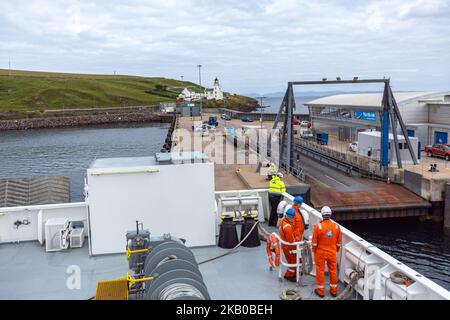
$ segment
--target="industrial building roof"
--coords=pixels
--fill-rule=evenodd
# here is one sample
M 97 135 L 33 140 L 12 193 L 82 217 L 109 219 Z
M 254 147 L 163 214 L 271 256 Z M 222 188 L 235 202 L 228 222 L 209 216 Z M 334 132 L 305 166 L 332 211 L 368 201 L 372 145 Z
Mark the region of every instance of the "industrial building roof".
M 340 107 L 344 106 L 352 108 L 358 108 L 362 107 L 373 108 L 377 108 L 381 107 L 383 94 L 382 92 L 378 93 L 369 93 L 347 94 L 341 94 L 329 96 L 313 100 L 304 104 L 310 106 L 336 106 Z M 435 94 L 435 92 L 394 92 L 394 96 L 398 104 L 411 99 L 425 98 L 426 97 Z

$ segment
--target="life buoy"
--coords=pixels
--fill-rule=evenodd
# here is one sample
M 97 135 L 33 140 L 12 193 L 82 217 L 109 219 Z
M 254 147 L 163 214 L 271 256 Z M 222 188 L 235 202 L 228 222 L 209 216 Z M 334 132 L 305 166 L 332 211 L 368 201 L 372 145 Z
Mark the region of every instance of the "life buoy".
M 267 239 L 267 244 L 266 248 L 268 260 L 271 267 L 278 267 L 280 264 L 280 250 L 277 239 L 274 235 L 270 235 Z M 275 254 L 275 257 L 272 255 Z

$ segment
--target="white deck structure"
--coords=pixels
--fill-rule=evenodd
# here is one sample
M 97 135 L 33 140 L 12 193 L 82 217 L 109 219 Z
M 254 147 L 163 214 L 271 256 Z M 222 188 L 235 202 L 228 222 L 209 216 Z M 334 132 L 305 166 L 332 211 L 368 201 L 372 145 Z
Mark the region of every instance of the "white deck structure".
M 128 270 L 124 254 L 105 255 L 89 257 L 88 247 L 63 251 L 47 253 L 43 245 L 39 245 L 37 225 L 32 223 L 1 239 L 0 252 L 0 299 L 87 299 L 95 294 L 96 281 L 124 276 Z M 415 271 L 345 228 L 341 226 L 343 237 L 343 249 L 338 257 L 339 280 L 341 289 L 348 281 L 349 270 L 356 269 L 364 270 L 365 278 L 359 282 L 357 298 L 381 300 L 388 299 L 410 300 L 415 299 L 443 299 L 450 300 L 450 292 Z M 269 271 L 264 245 L 254 248 L 240 248 L 236 253 L 200 266 L 206 284 L 213 299 L 277 299 L 283 288 L 293 288 L 295 284 L 278 280 L 278 272 Z M 87 203 L 8 208 L 0 208 L 0 227 L 4 230 L 11 226 L 11 222 L 26 216 L 36 222 L 39 214 L 50 217 L 87 218 Z M 213 246 L 192 249 L 198 262 L 227 251 Z M 73 266 L 79 266 L 81 271 L 81 289 L 67 289 L 66 283 Z M 300 293 L 304 299 L 316 299 L 314 293 L 314 278 L 310 276 L 301 284 Z M 410 286 L 398 285 L 387 280 L 393 271 L 400 271 L 414 282 Z M 305 234 L 308 238 L 316 223 L 320 221 L 320 213 L 305 204 L 303 208 L 309 213 L 310 228 Z M 267 199 L 267 190 L 258 190 L 262 197 Z M 226 193 L 239 195 L 243 191 L 228 191 Z M 285 194 L 285 200 L 293 201 L 292 196 Z M 125 242 L 125 236 L 118 240 Z
M 135 220 L 144 218 L 146 227 L 156 236 L 172 231 L 173 236 L 179 236 L 170 224 L 166 231 L 158 221 L 167 221 L 167 215 L 178 215 L 172 211 L 160 212 L 155 216 L 140 211 L 156 200 L 151 196 L 138 207 L 140 214 L 131 207 L 124 207 L 129 201 L 141 201 L 132 194 L 117 195 L 117 191 L 134 193 L 136 186 L 147 188 L 149 193 L 156 190 L 172 195 L 170 189 L 158 190 L 159 180 L 153 186 L 149 181 L 155 178 L 153 172 L 140 177 L 145 167 L 126 166 L 119 169 L 115 166 L 105 166 L 105 161 L 100 161 L 89 170 L 88 185 L 93 173 L 103 177 L 114 176 L 114 180 L 107 179 L 98 184 L 97 188 L 105 188 L 105 193 L 98 199 L 93 198 L 101 193 L 89 186 L 87 202 L 7 208 L 0 208 L 0 299 L 86 299 L 94 295 L 96 282 L 124 276 L 128 270 L 124 254 L 90 255 L 87 246 L 55 252 L 46 252 L 43 241 L 45 221 L 52 218 L 64 218 L 84 222 L 91 248 L 96 248 L 96 241 L 101 246 L 105 243 L 97 237 L 104 235 L 113 245 L 125 247 L 125 234 L 120 232 L 132 228 Z M 341 226 L 343 237 L 343 248 L 338 256 L 338 275 L 341 289 L 348 284 L 351 271 L 359 271 L 365 276 L 358 281 L 356 298 L 380 300 L 450 299 L 450 292 L 392 257 L 345 228 Z M 278 272 L 269 270 L 264 244 L 254 248 L 239 248 L 236 252 L 216 260 L 199 265 L 212 299 L 278 299 L 281 289 L 296 285 L 289 282 L 278 281 Z M 203 209 L 202 205 L 211 203 L 214 208 L 207 215 L 197 217 L 205 221 L 182 222 L 183 235 L 215 239 L 219 212 L 218 199 L 224 196 L 231 196 L 240 200 L 238 206 L 255 205 L 262 220 L 269 215 L 268 194 L 267 189 L 214 192 L 212 186 L 206 194 L 195 192 L 189 194 L 191 199 L 182 201 L 189 208 L 190 203 Z M 213 244 L 209 246 L 193 249 L 197 262 L 226 252 Z M 313 228 L 321 219 L 320 213 L 304 203 L 303 208 L 309 216 L 309 228 L 305 233 L 305 238 L 310 239 Z M 301 281 L 300 292 L 304 299 L 314 299 L 314 277 L 307 276 Z M 400 272 L 411 280 L 411 284 L 407 286 L 394 283 L 390 279 L 392 272 Z M 80 288 L 67 287 L 68 279 L 77 270 L 81 273 Z M 194 177 L 188 172 L 170 183 L 183 185 Z M 128 175 L 137 175 L 137 180 L 147 180 L 148 185 L 134 184 Z M 190 164 L 167 164 L 160 167 L 183 166 L 184 171 L 190 171 Z M 15 228 L 14 221 L 25 219 L 31 223 Z M 257 201 L 245 202 L 249 193 L 257 196 Z M 290 194 L 284 194 L 284 199 L 290 203 L 294 200 Z M 112 219 L 108 219 L 109 210 L 116 210 Z M 212 163 L 205 162 L 197 165 L 208 168 Z M 101 221 L 89 218 L 93 214 L 98 215 Z M 100 232 L 95 229 L 103 225 L 105 229 Z M 104 206 L 106 200 L 110 201 L 111 207 Z M 134 163 L 148 159 L 128 160 Z M 111 189 L 107 184 L 120 184 Z M 110 227 L 114 232 L 110 234 L 105 231 Z M 97 201 L 104 204 L 90 206 Z M 122 218 L 118 216 L 118 212 L 124 213 Z M 210 173 L 205 169 L 205 178 Z M 106 191 L 111 191 L 109 199 Z

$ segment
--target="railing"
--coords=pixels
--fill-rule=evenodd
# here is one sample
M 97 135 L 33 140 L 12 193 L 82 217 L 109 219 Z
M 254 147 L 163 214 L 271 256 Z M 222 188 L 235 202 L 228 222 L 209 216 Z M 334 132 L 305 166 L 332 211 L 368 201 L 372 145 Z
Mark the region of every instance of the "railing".
M 67 218 L 74 221 L 83 221 L 85 225 L 85 236 L 88 232 L 87 215 L 87 204 L 84 202 L 68 203 L 44 205 L 21 206 L 15 207 L 8 207 L 0 208 L 0 243 L 7 243 L 25 241 L 38 241 L 43 242 L 44 232 L 44 226 L 47 219 L 54 218 Z M 15 221 L 23 222 L 26 220 L 30 224 L 20 224 L 16 226 Z
M 306 141 L 306 140 L 298 138 L 294 140 L 296 145 L 295 149 L 300 152 L 308 152 L 320 155 L 329 162 L 333 162 L 338 168 L 343 167 L 347 173 L 351 174 L 353 171 L 359 173 L 360 176 L 385 181 L 385 173 L 380 170 L 378 163 L 369 158 L 358 155 L 349 154 L 323 146 L 311 141 Z
M 362 298 L 375 300 L 394 299 L 412 300 L 417 299 L 441 299 L 450 300 L 450 292 L 376 247 L 342 226 L 341 226 L 343 245 L 338 255 L 339 281 L 346 284 L 350 283 L 350 274 L 355 270 L 365 275 L 358 283 L 355 289 Z M 17 207 L 0 208 L 0 243 L 4 243 L 21 241 L 42 240 L 43 226 L 46 220 L 50 218 L 68 218 L 72 220 L 87 220 L 87 203 L 81 202 L 79 203 L 71 203 Z M 268 198 L 268 189 L 260 189 L 258 190 L 234 190 L 215 193 L 216 198 L 221 195 L 243 195 L 250 192 L 259 194 L 263 200 L 262 205 L 265 217 L 268 218 L 269 211 Z M 302 208 L 307 213 L 310 227 L 304 233 L 304 238 L 311 239 L 315 225 L 322 220 L 320 212 L 303 203 Z M 392 274 L 399 272 L 409 279 L 411 284 L 403 284 L 395 283 L 392 279 Z M 287 193 L 283 193 L 284 198 L 288 203 L 292 203 L 294 197 Z M 16 228 L 14 222 L 27 219 L 29 224 L 20 225 Z M 86 232 L 89 226 L 86 224 Z
M 300 262 L 299 258 L 302 256 L 302 252 L 304 248 L 305 243 L 311 247 L 311 241 L 307 241 L 307 240 L 290 243 L 282 240 L 278 233 L 273 232 L 271 235 L 275 236 L 277 240 L 279 248 L 280 256 L 280 264 L 287 268 L 296 268 L 296 283 L 299 284 L 300 280 L 300 269 L 305 261 Z M 291 251 L 295 252 L 297 259 L 297 263 L 293 264 L 289 264 L 288 262 L 284 260 L 283 255 L 282 245 L 296 246 L 296 249 Z M 279 280 L 281 279 L 283 270 L 280 266 L 278 273 Z
M 365 300 L 371 299 L 376 300 L 395 299 L 402 300 L 441 299 L 450 300 L 450 292 L 376 247 L 344 227 L 340 226 L 342 234 L 342 249 L 338 254 L 338 264 L 339 272 L 338 277 L 340 281 L 347 284 L 350 283 L 350 273 L 353 271 L 362 271 L 364 274 L 364 278 L 359 280 L 356 290 Z M 304 237 L 309 240 L 312 235 L 315 225 L 322 220 L 321 214 L 313 208 L 303 203 L 302 208 L 309 214 L 309 229 L 304 231 Z M 391 279 L 391 275 L 398 271 L 412 281 L 411 285 L 396 284 Z M 284 198 L 288 203 L 292 203 L 294 197 L 289 194 L 285 193 Z
M 351 273 L 356 270 L 365 276 L 359 280 L 355 289 L 359 297 L 366 299 L 380 300 L 395 299 L 411 300 L 426 299 L 441 299 L 450 300 L 450 292 L 440 286 L 376 247 L 344 227 L 340 226 L 342 234 L 342 247 L 337 257 L 338 271 L 338 278 L 341 283 L 349 284 Z M 268 220 L 270 212 L 270 207 L 268 201 L 268 189 L 260 189 L 256 190 L 233 190 L 220 192 L 216 192 L 216 199 L 221 195 L 231 195 L 235 196 L 244 195 L 250 191 L 258 193 L 263 199 L 264 217 Z M 316 224 L 322 221 L 321 213 L 308 205 L 304 204 L 300 208 L 308 214 L 309 228 L 305 230 L 303 235 L 307 242 L 312 238 L 313 231 Z M 399 272 L 411 280 L 411 284 L 407 285 L 395 283 L 391 280 L 391 275 Z M 294 197 L 287 193 L 283 193 L 284 199 L 288 204 L 292 204 Z M 287 262 L 283 262 L 283 266 L 287 266 Z
M 270 162 L 278 164 L 280 159 L 275 155 L 268 156 L 267 154 L 262 154 L 260 149 L 258 143 L 251 139 L 247 140 L 245 136 L 239 137 L 236 132 L 236 135 L 232 134 L 228 129 L 227 132 L 226 137 L 230 142 L 235 143 L 236 148 L 239 148 L 251 150 L 260 156 L 260 161 L 264 160 Z M 305 182 L 305 173 L 303 168 L 298 165 L 296 166 L 291 166 L 283 163 L 278 166 L 284 168 L 288 172 L 299 180 Z M 233 128 L 234 132 L 237 131 Z

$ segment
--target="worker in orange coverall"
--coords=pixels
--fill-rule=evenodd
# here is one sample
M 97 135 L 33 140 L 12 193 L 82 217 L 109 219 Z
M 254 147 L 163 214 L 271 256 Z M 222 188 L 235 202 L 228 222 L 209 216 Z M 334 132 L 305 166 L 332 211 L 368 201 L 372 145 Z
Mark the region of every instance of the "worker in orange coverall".
M 279 224 L 279 228 L 280 236 L 282 240 L 290 243 L 296 242 L 300 240 L 294 226 L 294 220 L 296 213 L 294 209 L 291 208 L 286 211 L 284 219 L 283 217 Z M 285 257 L 288 264 L 297 264 L 296 246 L 282 244 L 282 249 Z M 288 267 L 285 273 L 284 278 L 289 281 L 296 282 L 296 267 Z
M 303 238 L 303 236 L 304 230 L 308 230 L 309 226 L 306 222 L 300 209 L 304 201 L 303 197 L 299 196 L 296 196 L 293 201 L 293 203 L 292 208 L 295 210 L 296 214 L 294 218 L 294 226 L 295 230 L 297 233 L 297 238 L 301 240 L 299 240 L 300 242 Z
M 340 249 L 342 244 L 342 236 L 340 227 L 334 222 L 330 220 L 332 213 L 330 207 L 324 206 L 321 211 L 323 220 L 315 226 L 312 241 L 312 248 L 315 257 L 316 271 L 316 286 L 315 293 L 322 298 L 325 296 L 324 283 L 324 273 L 325 263 L 327 263 L 330 280 L 330 293 L 333 297 L 337 297 L 337 286 L 338 282 L 337 275 L 337 253 Z

